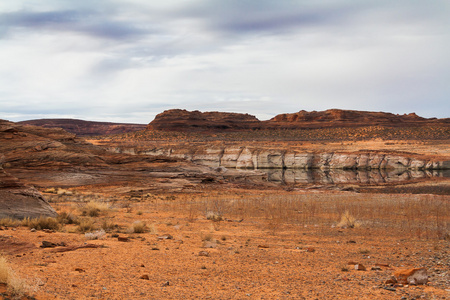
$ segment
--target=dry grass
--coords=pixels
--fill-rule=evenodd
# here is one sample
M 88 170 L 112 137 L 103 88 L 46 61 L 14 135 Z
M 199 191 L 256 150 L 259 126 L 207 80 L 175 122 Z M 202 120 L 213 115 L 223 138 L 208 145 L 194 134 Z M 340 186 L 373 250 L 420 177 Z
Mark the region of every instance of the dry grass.
M 93 217 L 97 217 L 101 215 L 99 214 L 106 214 L 109 210 L 110 212 L 111 208 L 109 204 L 104 202 L 94 201 L 89 201 L 85 206 L 80 209 L 81 211 L 81 215 L 86 216 Z
M 91 240 L 104 239 L 106 235 L 106 232 L 102 229 L 91 232 L 87 232 L 85 233 L 85 237 L 86 239 Z
M 78 226 L 77 231 L 81 233 L 91 232 L 97 230 L 97 227 L 92 219 L 88 218 L 86 218 L 81 220 Z
M 27 218 L 22 221 L 22 225 L 39 230 L 47 229 L 52 230 L 59 230 L 61 227 L 61 225 L 57 219 L 49 217 L 44 217 L 40 216 L 42 217 L 31 219 Z
M 13 269 L 10 266 L 5 256 L 0 256 L 0 283 L 3 283 L 7 285 L 7 291 L 12 295 L 19 298 L 26 294 L 35 292 L 35 288 L 27 283 L 25 280 L 17 276 Z
M 147 231 L 147 227 L 145 222 L 141 221 L 135 221 L 132 225 L 130 231 L 134 233 L 143 233 Z
M 356 228 L 360 226 L 360 222 L 358 222 L 354 216 L 350 214 L 350 213 L 347 209 L 341 216 L 340 222 L 337 225 L 337 227 L 344 228 Z
M 0 226 L 11 227 L 16 227 L 21 225 L 21 221 L 19 220 L 7 217 L 5 218 L 1 218 L 0 221 Z
M 60 224 L 79 224 L 79 222 L 76 216 L 70 212 L 62 211 L 63 212 L 59 212 L 57 219 Z
M 357 227 L 386 229 L 394 233 L 428 239 L 450 239 L 450 200 L 448 196 L 438 195 L 415 195 L 336 193 L 331 192 L 298 194 L 286 192 L 274 193 L 252 193 L 232 195 L 218 192 L 207 195 L 178 195 L 178 201 L 160 201 L 155 209 L 175 212 L 186 215 L 187 221 L 193 221 L 202 216 L 209 211 L 219 211 L 229 219 L 255 219 L 264 221 L 268 230 L 275 234 L 283 225 L 314 226 L 323 231 L 338 225 L 337 220 L 343 218 L 347 228 L 357 228 Z M 354 216 L 358 217 L 357 221 Z

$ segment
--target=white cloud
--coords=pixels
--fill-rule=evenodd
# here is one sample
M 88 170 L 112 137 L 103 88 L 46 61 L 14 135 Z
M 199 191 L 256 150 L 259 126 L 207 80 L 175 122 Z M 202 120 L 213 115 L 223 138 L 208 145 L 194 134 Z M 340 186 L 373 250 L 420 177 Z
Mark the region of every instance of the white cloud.
M 0 117 L 18 120 L 44 117 L 69 116 L 84 119 L 148 123 L 158 113 L 165 109 L 176 108 L 246 112 L 267 119 L 278 113 L 335 108 L 386 111 L 397 113 L 415 112 L 426 117 L 449 117 L 448 103 L 450 72 L 450 22 L 449 3 L 436 0 L 433 4 L 407 1 L 367 1 L 360 3 L 349 1 L 286 2 L 262 1 L 256 6 L 242 1 L 167 1 L 159 2 L 137 1 L 48 1 L 42 6 L 40 1 L 4 0 L 0 5 L 0 60 Z

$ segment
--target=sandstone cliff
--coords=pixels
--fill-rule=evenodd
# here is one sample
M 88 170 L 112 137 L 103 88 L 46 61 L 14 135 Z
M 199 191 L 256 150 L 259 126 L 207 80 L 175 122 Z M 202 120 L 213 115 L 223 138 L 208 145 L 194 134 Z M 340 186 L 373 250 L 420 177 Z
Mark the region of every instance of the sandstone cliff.
M 155 118 L 147 127 L 148 130 L 161 130 L 184 131 L 199 131 L 232 130 L 246 130 L 255 128 L 259 126 L 260 122 L 256 117 L 248 114 L 217 112 L 210 112 L 190 111 L 178 109 L 172 109 L 159 114 Z
M 374 112 L 332 109 L 324 111 L 316 111 L 308 112 L 303 110 L 296 113 L 280 114 L 267 121 L 261 121 L 252 115 L 235 113 L 190 111 L 177 109 L 165 111 L 157 115 L 153 121 L 146 127 L 149 130 L 186 131 L 214 131 L 218 132 L 223 131 L 238 130 L 242 131 L 249 130 L 288 129 L 327 128 L 374 126 L 405 127 L 414 127 L 440 124 L 450 126 L 450 119 L 425 118 L 418 116 L 414 113 L 399 115 L 383 112 Z
M 30 120 L 26 121 L 18 122 L 19 124 L 28 125 L 39 126 L 47 128 L 61 128 L 67 131 L 67 132 L 75 134 L 79 136 L 92 136 L 103 135 L 118 134 L 142 130 L 145 129 L 146 125 L 140 124 L 115 123 L 107 122 L 100 122 L 88 121 L 73 119 L 40 119 L 38 120 Z
M 346 153 L 334 152 L 330 153 L 324 152 L 300 152 L 290 149 L 277 149 L 233 146 L 227 147 L 181 147 L 165 147 L 141 150 L 117 148 L 111 149 L 116 152 L 121 152 L 125 151 L 131 154 L 143 154 L 153 156 L 162 156 L 183 159 L 213 168 L 225 167 L 225 168 L 248 169 L 314 169 L 329 170 L 333 169 L 354 170 L 431 170 L 450 169 L 450 161 L 445 159 L 424 157 L 415 154 L 375 151 L 361 151 Z

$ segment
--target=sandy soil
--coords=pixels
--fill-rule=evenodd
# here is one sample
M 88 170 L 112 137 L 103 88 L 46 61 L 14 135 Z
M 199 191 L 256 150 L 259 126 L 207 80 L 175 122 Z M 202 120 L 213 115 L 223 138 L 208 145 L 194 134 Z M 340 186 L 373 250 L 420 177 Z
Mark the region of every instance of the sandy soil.
M 105 220 L 119 226 L 99 240 L 87 240 L 84 234 L 74 232 L 77 225 L 67 225 L 58 232 L 32 231 L 27 227 L 4 228 L 0 232 L 4 252 L 19 275 L 38 286 L 36 299 L 420 299 L 450 299 L 450 240 L 440 240 L 432 236 L 418 236 L 393 227 L 361 225 L 357 228 L 342 228 L 334 226 L 339 220 L 321 222 L 319 217 L 306 222 L 286 222 L 278 218 L 250 213 L 263 208 L 256 206 L 236 209 L 246 209 L 241 219 L 238 211 L 223 215 L 225 219 L 219 222 L 209 221 L 201 210 L 209 205 L 220 205 L 212 199 L 193 194 L 181 197 L 170 195 L 159 195 L 159 201 L 146 200 L 127 205 L 115 203 L 115 208 L 93 220 L 99 224 Z M 426 267 L 431 280 L 426 286 L 390 286 L 383 283 L 396 269 Z M 81 204 L 60 197 L 58 203 L 51 203 L 58 210 L 79 214 L 76 209 Z M 129 229 L 136 220 L 144 221 L 149 228 L 143 233 L 129 233 Z M 342 201 L 350 193 L 314 192 L 321 196 Z M 266 191 L 262 194 L 248 194 L 229 191 L 237 197 L 269 197 L 280 192 Z M 52 248 L 39 248 L 43 241 L 66 244 Z M 411 195 L 398 195 L 391 197 L 381 195 L 375 197 L 404 200 Z M 186 204 L 189 199 L 195 199 L 196 209 L 191 211 Z M 369 195 L 351 194 L 351 199 L 361 200 Z M 365 271 L 354 270 L 357 263 L 364 265 Z M 98 248 L 69 248 L 97 244 Z M 449 201 L 448 196 L 440 196 L 439 201 Z M 120 242 L 118 237 L 128 238 Z

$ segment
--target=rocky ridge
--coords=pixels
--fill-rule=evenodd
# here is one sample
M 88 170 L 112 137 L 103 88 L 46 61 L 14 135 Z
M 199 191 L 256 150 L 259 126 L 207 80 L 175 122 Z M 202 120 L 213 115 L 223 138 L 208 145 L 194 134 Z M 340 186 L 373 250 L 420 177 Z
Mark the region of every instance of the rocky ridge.
M 145 129 L 146 125 L 140 124 L 115 123 L 109 122 L 101 122 L 87 121 L 75 119 L 40 119 L 36 120 L 31 120 L 19 122 L 17 124 L 39 126 L 47 128 L 61 128 L 67 131 L 67 132 L 75 134 L 79 136 L 93 136 L 102 135 L 119 134 L 141 130 Z
M 158 130 L 181 131 L 197 131 L 236 130 L 247 130 L 257 128 L 260 126 L 260 121 L 254 116 L 247 114 L 220 112 L 210 112 L 190 111 L 179 109 L 171 109 L 158 114 L 155 118 L 147 127 L 147 130 Z
M 241 146 L 229 147 L 224 148 L 220 147 L 188 146 L 190 147 L 173 147 L 138 150 L 131 148 L 123 148 L 117 147 L 109 149 L 115 152 L 125 152 L 131 154 L 141 154 L 153 156 L 173 157 L 190 161 L 213 168 L 223 167 L 227 168 L 246 169 L 315 169 L 328 170 L 332 169 L 355 170 L 445 170 L 450 169 L 450 161 L 437 158 L 427 158 L 412 154 L 371 151 L 360 151 L 352 153 L 343 153 L 335 152 L 331 153 L 309 152 L 300 152 L 289 149 L 282 149 L 258 148 Z
M 418 116 L 414 113 L 399 115 L 383 112 L 374 112 L 349 110 L 331 109 L 324 111 L 316 111 L 308 112 L 303 110 L 295 113 L 280 114 L 269 120 L 265 121 L 260 121 L 254 116 L 247 114 L 220 112 L 210 112 L 190 111 L 178 109 L 171 109 L 158 114 L 155 118 L 147 127 L 147 130 L 190 131 L 264 130 L 277 129 L 322 128 L 354 127 L 367 126 L 383 126 L 398 127 L 407 126 L 446 125 L 450 125 L 450 119 L 425 118 Z

